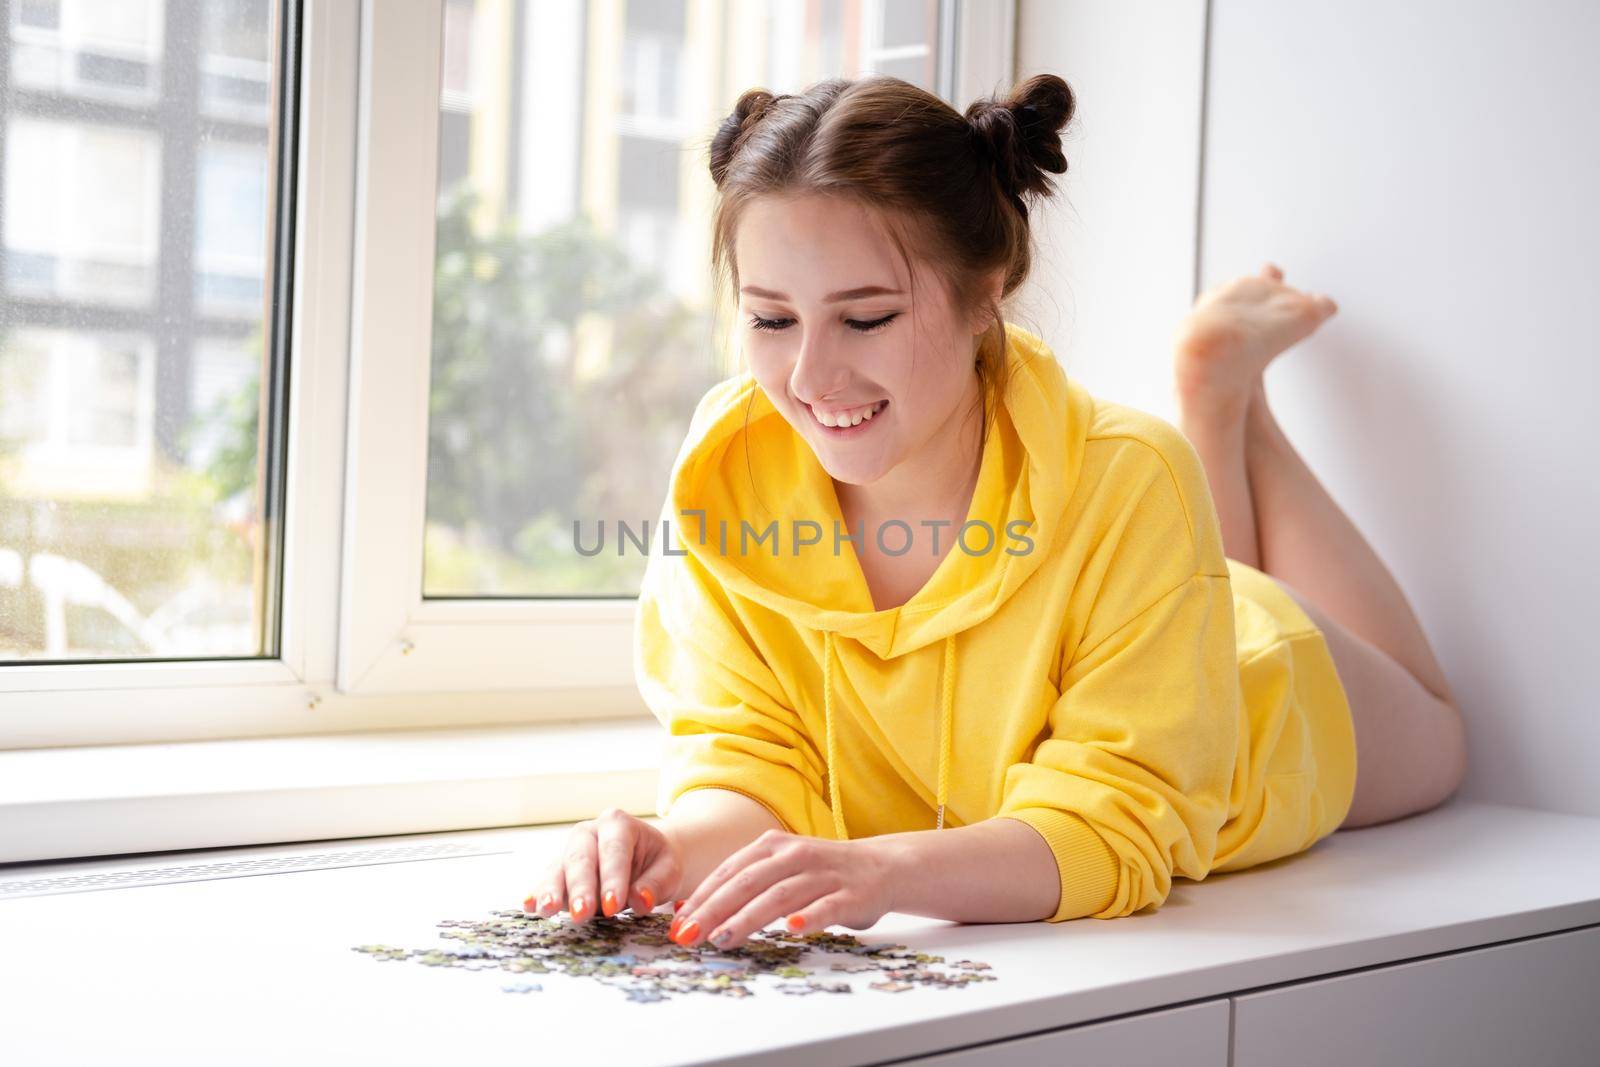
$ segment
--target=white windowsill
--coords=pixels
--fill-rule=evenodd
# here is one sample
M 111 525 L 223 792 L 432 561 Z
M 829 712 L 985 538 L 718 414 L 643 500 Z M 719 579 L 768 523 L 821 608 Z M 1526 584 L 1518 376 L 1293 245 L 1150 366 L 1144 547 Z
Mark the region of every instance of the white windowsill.
M 654 718 L 485 727 L 386 731 L 308 736 L 0 751 L 0 863 L 200 848 L 430 832 L 574 821 L 613 805 L 642 816 L 652 816 L 664 731 Z

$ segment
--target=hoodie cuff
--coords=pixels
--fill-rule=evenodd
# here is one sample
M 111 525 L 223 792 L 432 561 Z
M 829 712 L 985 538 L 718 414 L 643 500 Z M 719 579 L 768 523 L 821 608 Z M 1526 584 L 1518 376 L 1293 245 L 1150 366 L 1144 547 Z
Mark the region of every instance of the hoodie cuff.
M 1023 822 L 1031 826 L 1044 838 L 1055 858 L 1059 872 L 1061 894 L 1057 909 L 1046 921 L 1057 922 L 1089 915 L 1110 908 L 1117 892 L 1120 863 L 1116 853 L 1082 816 L 1056 808 L 1030 807 L 1009 811 L 1000 816 Z

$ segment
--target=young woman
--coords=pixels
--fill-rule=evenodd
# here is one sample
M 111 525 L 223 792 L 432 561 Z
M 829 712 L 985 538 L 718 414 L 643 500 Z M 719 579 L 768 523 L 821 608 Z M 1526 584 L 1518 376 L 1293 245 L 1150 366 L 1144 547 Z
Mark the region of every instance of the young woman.
M 1068 84 L 1046 74 L 960 114 L 932 95 L 892 77 L 824 81 L 795 96 L 747 91 L 711 141 L 715 266 L 740 299 L 740 341 L 751 368 L 705 393 L 677 459 L 639 599 L 634 663 L 643 698 L 668 729 L 656 823 L 613 809 L 577 825 L 524 908 L 580 920 L 684 897 L 672 928 L 678 943 L 732 947 L 778 919 L 794 930 L 870 926 L 889 910 L 972 923 L 1114 917 L 1161 905 L 1176 875 L 1196 880 L 1299 852 L 1339 828 L 1387 821 L 1440 804 L 1464 774 L 1463 730 L 1449 688 L 1407 601 L 1378 557 L 1296 454 L 1271 415 L 1262 386 L 1263 367 L 1336 311 L 1332 300 L 1290 288 L 1273 265 L 1202 295 L 1177 333 L 1175 367 L 1182 426 L 1087 394 L 1036 336 L 1004 320 L 1001 306 L 1029 274 L 1029 207 L 1066 168 L 1059 136 L 1075 110 Z

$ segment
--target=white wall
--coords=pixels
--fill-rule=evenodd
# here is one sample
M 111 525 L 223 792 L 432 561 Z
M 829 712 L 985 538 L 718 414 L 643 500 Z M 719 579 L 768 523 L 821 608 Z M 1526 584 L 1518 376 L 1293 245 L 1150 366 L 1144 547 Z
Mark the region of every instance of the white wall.
M 1266 378 L 1275 411 L 1303 454 L 1405 587 L 1465 707 L 1472 756 L 1465 796 L 1600 816 L 1600 728 L 1595 687 L 1585 683 L 1600 601 L 1600 464 L 1600 266 L 1600 214 L 1593 191 L 1600 188 L 1600 70 L 1592 61 L 1600 34 L 1600 4 L 1546 0 L 1535 3 L 1211 0 L 1199 240 L 1201 288 L 1274 259 L 1292 282 L 1334 295 L 1342 310 L 1319 334 L 1279 359 Z M 1051 219 L 1044 240 L 1051 263 L 1033 300 L 1048 303 L 1069 280 L 1076 319 L 1041 323 L 1072 371 L 1099 393 L 1172 417 L 1164 335 L 1180 316 L 1177 276 L 1196 239 L 1181 217 L 1178 179 L 1194 180 L 1194 138 L 1179 118 L 1201 99 L 1195 75 L 1205 35 L 1204 3 L 1020 0 L 1018 74 L 1051 68 L 1079 89 L 1085 129 L 1067 188 L 1080 220 Z
M 1094 392 L 1175 420 L 1177 409 L 1171 393 L 1170 340 L 1173 331 L 1192 302 L 1197 210 L 1205 4 L 1202 0 L 1020 0 L 1016 52 L 1018 81 L 1035 73 L 1055 73 L 1070 83 L 1078 108 L 1063 143 L 1069 171 L 1057 180 L 1059 196 L 1032 214 L 1036 247 L 1033 278 L 1018 302 L 1018 321 L 1037 328 L 1069 371 Z

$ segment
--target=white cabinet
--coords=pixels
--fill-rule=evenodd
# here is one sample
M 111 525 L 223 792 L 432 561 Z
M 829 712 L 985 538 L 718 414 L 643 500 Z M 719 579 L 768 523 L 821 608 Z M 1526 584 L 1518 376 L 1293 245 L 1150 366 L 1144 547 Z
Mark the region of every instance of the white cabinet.
M 1121 1067 L 1170 1067 L 1181 1062 L 1186 1067 L 1228 1067 L 1228 1000 L 1220 999 L 1175 1009 L 1156 1011 L 1101 1023 L 1090 1024 L 899 1062 L 896 1067 L 1050 1067 L 1084 1063 L 1114 1063 Z
M 1302 983 L 1234 998 L 1233 1067 L 1368 1067 L 1372 1065 L 1499 1067 L 1508 1064 L 1590 1067 L 1600 1061 L 1600 928 L 1593 927 Z

